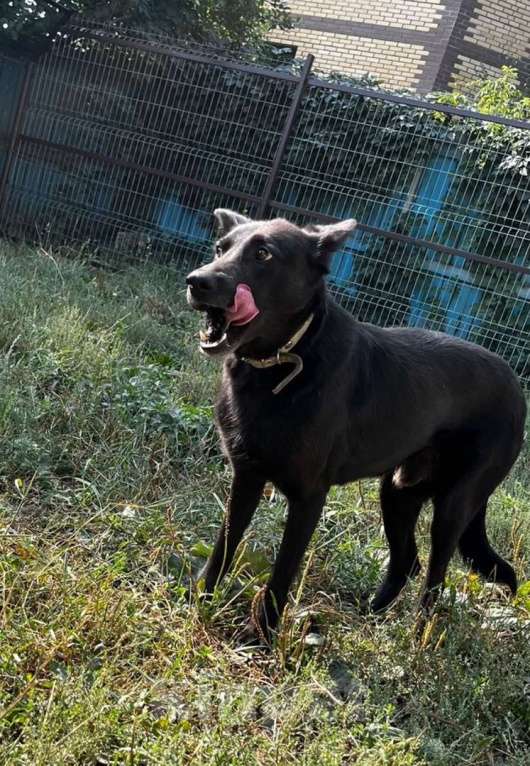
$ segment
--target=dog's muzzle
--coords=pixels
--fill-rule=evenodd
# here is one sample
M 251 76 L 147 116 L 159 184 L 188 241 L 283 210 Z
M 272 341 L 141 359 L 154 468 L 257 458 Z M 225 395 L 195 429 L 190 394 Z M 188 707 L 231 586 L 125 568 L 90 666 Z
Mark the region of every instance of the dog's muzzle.
M 193 308 L 204 311 L 206 316 L 206 329 L 200 332 L 200 346 L 202 351 L 209 355 L 216 355 L 232 350 L 230 342 L 234 333 L 230 332 L 231 328 L 243 327 L 251 322 L 259 314 L 250 285 L 243 283 L 238 283 L 229 300 L 220 301 L 219 297 L 215 295 L 215 280 L 210 279 L 211 275 L 205 274 L 199 270 L 188 275 L 188 301 Z

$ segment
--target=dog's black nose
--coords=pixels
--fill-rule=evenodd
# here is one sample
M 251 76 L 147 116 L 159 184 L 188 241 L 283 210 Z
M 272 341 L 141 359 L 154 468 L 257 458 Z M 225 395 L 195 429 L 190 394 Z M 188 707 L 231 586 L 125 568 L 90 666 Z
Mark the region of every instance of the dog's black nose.
M 214 280 L 209 276 L 202 274 L 196 271 L 189 274 L 186 279 L 186 284 L 194 290 L 206 292 L 212 289 Z

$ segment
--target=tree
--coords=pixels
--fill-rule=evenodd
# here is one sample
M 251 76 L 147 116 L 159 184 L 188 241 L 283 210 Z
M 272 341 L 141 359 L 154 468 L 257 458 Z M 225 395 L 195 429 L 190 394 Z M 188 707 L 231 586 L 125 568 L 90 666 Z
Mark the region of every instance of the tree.
M 201 41 L 220 41 L 233 45 L 259 45 L 271 29 L 277 27 L 286 28 L 289 24 L 289 16 L 285 0 L 103 0 L 6 0 L 0 0 L 0 51 L 17 55 L 38 55 L 47 49 L 60 29 L 76 14 L 95 20 L 122 23 L 147 33 L 162 33 L 175 37 L 189 37 Z
M 438 95 L 437 100 L 441 103 L 445 103 L 472 109 L 485 114 L 496 115 L 519 120 L 530 120 L 530 96 L 526 95 L 520 85 L 520 73 L 514 68 L 503 65 L 499 76 L 478 80 L 472 80 L 465 83 L 465 93 L 457 88 L 450 93 L 443 93 Z

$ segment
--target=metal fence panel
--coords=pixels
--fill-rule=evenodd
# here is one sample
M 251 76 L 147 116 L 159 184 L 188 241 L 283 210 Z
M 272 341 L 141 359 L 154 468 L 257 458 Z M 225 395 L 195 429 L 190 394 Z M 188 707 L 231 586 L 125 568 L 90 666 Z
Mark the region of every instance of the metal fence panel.
M 67 38 L 42 60 L 33 79 L 17 151 L 17 164 L 10 178 L 8 232 L 27 234 L 30 222 L 33 236 L 85 242 L 107 252 L 153 255 L 163 260 L 202 259 L 211 235 L 211 208 L 221 204 L 234 207 L 243 205 L 254 215 L 276 157 L 278 145 L 298 84 L 297 77 L 271 77 L 268 71 L 251 68 L 235 71 L 221 63 L 172 56 L 152 48 L 115 46 L 114 41 L 80 35 L 74 44 Z
M 71 30 L 36 67 L 11 159 L 1 224 L 7 233 L 46 241 L 80 243 L 106 257 L 155 258 L 184 269 L 208 258 L 212 208 L 225 205 L 249 214 L 282 215 L 303 222 L 356 216 L 360 226 L 334 261 L 329 283 L 338 299 L 361 319 L 378 323 L 431 327 L 478 342 L 505 356 L 526 383 L 530 384 L 530 125 L 496 116 L 484 117 L 457 108 L 316 79 L 310 75 L 311 56 L 300 73 L 221 57 L 218 53 L 150 42 L 94 28 Z
M 332 218 L 356 217 L 362 224 L 334 262 L 330 281 L 341 301 L 361 319 L 382 324 L 404 324 L 441 330 L 482 344 L 504 355 L 523 377 L 529 377 L 530 293 L 530 188 L 528 176 L 510 169 L 513 152 L 506 138 L 530 142 L 530 128 L 512 127 L 457 114 L 437 112 L 434 106 L 420 110 L 396 99 L 335 90 L 313 84 L 308 90 L 275 187 L 272 206 L 284 211 L 297 210 L 301 220 L 310 220 L 313 210 Z

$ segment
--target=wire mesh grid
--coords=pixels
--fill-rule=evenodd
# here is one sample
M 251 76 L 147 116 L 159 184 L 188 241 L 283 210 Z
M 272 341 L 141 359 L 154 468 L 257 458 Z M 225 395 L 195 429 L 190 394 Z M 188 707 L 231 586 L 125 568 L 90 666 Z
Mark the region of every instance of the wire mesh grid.
M 163 177 L 146 177 L 142 171 L 134 168 L 107 165 L 89 157 L 70 155 L 66 160 L 62 151 L 27 141 L 20 146 L 9 201 L 9 233 L 13 236 L 26 236 L 41 242 L 78 243 L 101 258 L 136 260 L 154 259 L 181 268 L 190 267 L 203 261 L 210 250 L 212 208 L 219 204 L 229 207 L 238 207 L 241 201 L 228 194 L 219 195 L 200 188 L 178 185 Z M 160 224 L 153 227 L 153 218 Z
M 382 229 L 398 228 L 417 238 L 444 243 L 463 250 L 488 252 L 499 246 L 498 238 L 502 236 L 502 257 L 511 262 L 528 261 L 529 225 L 529 180 L 526 172 L 514 172 L 509 166 L 516 153 L 514 147 L 517 141 L 530 143 L 530 126 L 525 130 L 442 114 L 430 105 L 431 112 L 385 101 L 384 95 L 372 98 L 311 87 L 303 103 L 302 113 L 296 125 L 278 183 L 277 201 L 290 203 L 296 193 L 297 206 L 341 216 L 355 214 L 362 222 L 374 222 Z
M 213 209 L 223 205 L 254 216 L 268 199 L 267 216 L 278 212 L 301 222 L 356 216 L 361 226 L 335 258 L 329 282 L 338 300 L 363 320 L 384 324 L 405 324 L 442 330 L 481 343 L 503 355 L 526 382 L 530 383 L 530 185 L 525 169 L 530 170 L 530 126 L 509 127 L 424 103 L 419 106 L 403 98 L 310 80 L 297 113 L 294 108 L 301 79 L 292 73 L 241 63 L 204 48 L 197 51 L 125 37 L 123 31 L 76 30 L 62 38 L 35 68 L 16 146 L 2 216 L 3 229 L 9 234 L 47 241 L 82 244 L 103 258 L 154 259 L 184 270 L 209 258 Z M 277 153 L 288 137 L 285 153 Z
M 526 380 L 530 375 L 530 188 L 527 172 L 530 144 L 530 130 L 437 112 L 435 107 L 415 109 L 406 104 L 386 101 L 383 94 L 371 98 L 312 85 L 308 90 L 277 180 L 273 205 L 283 210 L 314 211 L 334 218 L 355 217 L 365 226 L 352 237 L 343 253 L 335 258 L 330 279 L 339 300 L 364 321 L 427 327 L 474 340 L 503 355 Z M 397 232 L 402 241 L 390 239 Z
M 2 107 L 0 111 L 0 145 L 8 142 L 12 125 L 14 114 L 16 98 L 16 91 L 19 86 L 21 69 L 20 64 L 15 60 L 0 53 L 0 103 Z
M 220 66 L 171 59 L 163 55 L 99 45 L 92 40 L 87 49 L 71 48 L 66 42 L 42 63 L 32 89 L 31 109 L 38 112 L 38 120 L 48 113 L 56 118 L 72 116 L 88 122 L 95 129 L 99 126 L 128 130 L 132 125 L 138 135 L 150 139 L 183 140 L 189 148 L 224 151 L 226 162 L 232 156 L 252 158 L 255 162 L 267 162 L 276 145 L 278 128 L 282 126 L 293 84 L 285 83 L 278 89 L 275 81 L 266 81 L 265 76 L 240 73 L 237 77 Z
M 265 185 L 297 81 L 266 77 L 267 72 L 237 72 L 214 63 L 168 57 L 164 51 L 116 47 L 105 40 L 84 37 L 66 35 L 42 61 L 33 79 L 10 186 L 8 232 L 15 233 L 27 230 L 29 220 L 34 235 L 81 241 L 118 254 L 145 255 L 175 262 L 199 261 L 204 257 L 211 234 L 211 209 L 217 205 L 240 206 L 243 198 L 249 214 L 255 212 L 254 202 Z
M 493 351 L 500 353 L 523 377 L 528 375 L 528 337 L 524 331 L 528 325 L 528 288 L 520 274 L 510 274 L 502 279 L 491 268 L 489 274 L 483 269 L 469 270 L 453 265 L 450 257 L 408 245 L 396 258 L 396 252 L 385 239 L 364 235 L 363 239 L 372 239 L 364 254 L 350 254 L 350 260 L 355 263 L 355 271 L 347 282 L 333 279 L 332 284 L 340 303 L 352 311 L 359 319 L 383 325 L 404 325 L 430 328 L 477 342 Z M 347 251 L 341 258 L 348 258 Z

